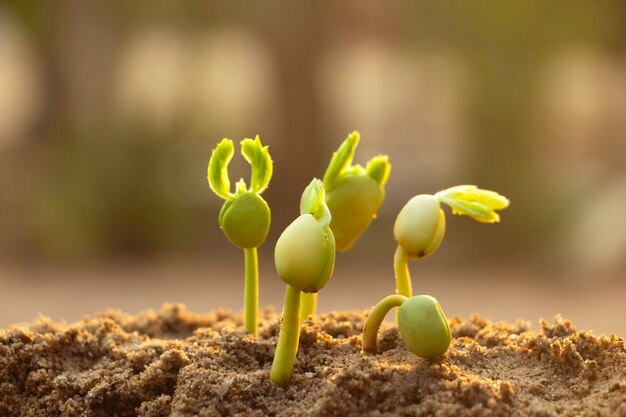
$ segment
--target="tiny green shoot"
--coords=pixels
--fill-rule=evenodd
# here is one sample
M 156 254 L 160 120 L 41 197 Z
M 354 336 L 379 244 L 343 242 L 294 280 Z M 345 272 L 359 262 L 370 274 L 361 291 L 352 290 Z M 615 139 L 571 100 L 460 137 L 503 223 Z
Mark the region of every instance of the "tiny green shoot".
M 341 252 L 347 251 L 352 247 L 374 219 L 385 197 L 385 185 L 389 177 L 391 168 L 387 155 L 378 155 L 369 160 L 365 167 L 352 164 L 355 152 L 360 140 L 360 133 L 356 131 L 350 133 L 333 155 L 323 178 L 326 194 L 326 202 L 333 218 L 330 225 L 335 237 L 337 250 Z M 310 315 L 315 315 L 317 300 L 317 295 L 314 293 L 302 294 L 301 319 L 305 319 Z
M 281 329 L 269 379 L 277 386 L 285 386 L 290 381 L 298 347 L 300 328 L 300 301 L 302 293 L 316 293 L 325 286 L 333 273 L 336 249 L 334 236 L 330 228 L 331 216 L 325 201 L 325 192 L 323 183 L 317 179 L 313 179 L 303 192 L 300 205 L 300 215 L 283 232 L 276 243 L 274 256 L 276 269 L 282 280 L 287 284 Z
M 429 359 L 435 358 L 443 355 L 449 347 L 451 342 L 451 333 L 447 319 L 438 302 L 435 298 L 427 295 L 421 295 L 409 298 L 398 294 L 386 297 L 374 306 L 365 323 L 362 340 L 363 342 L 363 354 L 378 354 L 377 337 L 378 331 L 385 316 L 392 309 L 398 306 L 398 328 L 402 339 L 409 350 L 418 356 Z
M 234 146 L 231 140 L 224 138 L 213 151 L 208 166 L 208 180 L 211 190 L 225 201 L 219 213 L 219 225 L 228 239 L 235 245 L 243 249 L 245 262 L 244 319 L 244 328 L 255 337 L 257 336 L 258 308 L 258 264 L 257 247 L 264 243 L 268 235 L 271 219 L 271 213 L 269 207 L 260 194 L 268 187 L 273 171 L 273 163 L 268 151 L 268 147 L 262 145 L 258 134 L 255 139 L 245 139 L 240 143 L 242 155 L 251 166 L 250 188 L 242 178 L 235 185 L 235 193 L 232 193 L 228 173 L 228 165 L 234 155 Z
M 331 226 L 336 240 L 337 250 L 343 252 L 350 249 L 376 216 L 377 212 L 385 197 L 385 191 L 384 187 L 389 177 L 391 166 L 386 155 L 378 155 L 374 157 L 366 164 L 365 168 L 360 165 L 352 165 L 354 154 L 360 140 L 360 134 L 355 131 L 348 136 L 333 155 L 323 178 L 324 185 L 326 190 L 326 201 L 332 216 Z
M 499 222 L 500 218 L 496 211 L 504 209 L 509 206 L 509 199 L 493 191 L 480 189 L 473 185 L 463 185 L 449 188 L 438 192 L 433 195 L 421 194 L 410 199 L 398 214 L 393 230 L 395 239 L 398 245 L 394 257 L 394 269 L 396 277 L 396 293 L 408 297 L 412 297 L 412 289 L 408 265 L 408 259 L 422 259 L 434 252 L 439 246 L 445 233 L 446 224 L 444 212 L 441 208 L 441 203 L 445 203 L 452 208 L 452 214 L 466 215 L 480 222 L 487 223 Z

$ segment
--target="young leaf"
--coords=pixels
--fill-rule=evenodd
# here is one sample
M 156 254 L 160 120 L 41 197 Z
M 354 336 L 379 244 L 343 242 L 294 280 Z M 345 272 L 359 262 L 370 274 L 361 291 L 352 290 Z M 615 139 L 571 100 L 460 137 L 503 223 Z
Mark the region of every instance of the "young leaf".
M 375 180 L 383 188 L 389 178 L 391 167 L 387 155 L 378 155 L 371 159 L 367 164 L 365 169 L 366 175 Z
M 480 222 L 487 223 L 492 223 L 499 222 L 500 218 L 498 214 L 491 208 L 479 202 L 443 197 L 439 200 L 449 205 L 452 209 L 453 214 L 460 215 L 466 215 Z
M 323 178 L 323 182 L 328 191 L 330 189 L 337 178 L 346 171 L 346 170 L 350 165 L 353 159 L 355 150 L 360 140 L 360 135 L 356 130 L 347 137 L 336 152 L 335 151 Z
M 437 194 L 456 199 L 479 202 L 495 210 L 501 210 L 507 208 L 510 202 L 507 198 L 493 191 L 478 188 L 477 186 L 471 185 L 462 185 L 460 186 L 455 186 L 439 192 Z
M 509 200 L 505 197 L 493 191 L 481 189 L 473 185 L 462 185 L 449 188 L 438 192 L 434 195 L 440 201 L 449 205 L 452 209 L 453 214 L 466 215 L 478 221 L 486 223 L 492 223 L 499 222 L 500 218 L 496 210 L 501 210 L 507 208 L 509 204 Z
M 241 179 L 235 183 L 236 195 L 238 195 L 244 193 L 248 191 L 247 188 L 245 180 L 243 178 L 239 178 Z
M 301 214 L 312 214 L 318 222 L 322 228 L 327 228 L 331 220 L 331 215 L 325 200 L 325 193 L 324 184 L 319 179 L 314 178 L 304 191 L 301 198 L 300 209 Z
M 230 191 L 230 182 L 228 176 L 227 167 L 234 154 L 234 149 L 233 142 L 225 137 L 216 147 L 212 153 L 208 167 L 208 179 L 209 185 L 215 194 L 227 200 L 233 197 Z
M 251 184 L 250 183 L 251 191 L 260 194 L 267 188 L 273 173 L 273 162 L 269 154 L 267 146 L 262 146 L 259 136 L 257 135 L 255 139 L 244 139 L 241 143 L 241 152 L 244 157 L 252 167 Z

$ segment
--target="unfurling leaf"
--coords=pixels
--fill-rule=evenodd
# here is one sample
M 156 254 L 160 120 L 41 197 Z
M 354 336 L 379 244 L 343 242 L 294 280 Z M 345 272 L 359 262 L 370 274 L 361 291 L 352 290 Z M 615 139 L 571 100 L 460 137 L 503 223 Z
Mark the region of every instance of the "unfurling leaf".
M 347 251 L 352 247 L 374 218 L 385 197 L 384 187 L 389 177 L 391 166 L 386 155 L 377 155 L 369 161 L 365 168 L 358 164 L 352 165 L 353 158 L 360 139 L 359 133 L 355 131 L 348 136 L 333 155 L 323 179 L 326 192 L 326 201 L 332 216 L 331 228 L 335 236 L 337 251 Z
M 228 165 L 234 154 L 234 149 L 233 142 L 225 137 L 216 147 L 212 153 L 208 167 L 208 180 L 210 188 L 212 189 L 214 193 L 226 200 L 230 199 L 234 196 L 230 192 L 230 183 L 227 170 Z
M 501 210 L 509 207 L 509 200 L 505 197 L 493 191 L 481 189 L 473 185 L 461 185 L 442 190 L 435 194 L 435 197 L 452 208 L 453 214 L 462 215 L 466 215 L 480 222 L 489 223 L 499 222 L 500 218 L 496 210 Z
M 371 159 L 367 164 L 365 169 L 366 175 L 373 179 L 375 181 L 383 188 L 389 178 L 391 167 L 387 155 L 378 155 Z
M 347 137 L 336 152 L 334 152 L 328 167 L 323 178 L 323 182 L 327 190 L 330 191 L 330 190 L 337 179 L 351 165 L 355 151 L 360 139 L 360 135 L 358 132 L 354 131 Z
M 300 204 L 300 214 L 312 214 L 319 223 L 322 228 L 327 228 L 331 220 L 331 215 L 325 200 L 325 192 L 324 185 L 321 180 L 314 178 L 303 192 Z
M 244 139 L 241 143 L 241 150 L 242 154 L 246 160 L 252 167 L 252 171 L 250 185 L 250 191 L 259 194 L 263 192 L 267 188 L 273 173 L 273 162 L 269 154 L 268 148 L 267 146 L 263 146 L 258 135 L 257 135 L 255 139 Z

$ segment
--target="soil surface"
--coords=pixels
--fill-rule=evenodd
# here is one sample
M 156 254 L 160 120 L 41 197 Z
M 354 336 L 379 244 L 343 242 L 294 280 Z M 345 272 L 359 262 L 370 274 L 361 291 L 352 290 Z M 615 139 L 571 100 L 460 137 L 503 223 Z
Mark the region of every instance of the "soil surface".
M 542 321 L 536 333 L 527 322 L 493 323 L 472 315 L 468 320 L 450 319 L 453 343 L 444 357 L 435 361 L 422 360 L 407 351 L 392 324 L 385 324 L 378 339 L 382 354 L 371 356 L 361 355 L 361 333 L 366 313 L 358 311 L 325 313 L 304 323 L 292 383 L 285 389 L 274 387 L 268 379 L 279 328 L 279 316 L 272 310 L 263 311 L 258 340 L 242 332 L 240 315 L 223 309 L 206 314 L 193 314 L 180 305 L 165 305 L 159 312 L 149 311 L 133 316 L 112 311 L 68 325 L 55 323 L 45 317 L 26 327 L 13 327 L 0 331 L 0 416 L 379 416 L 617 416 L 626 417 L 626 351 L 623 340 L 615 336 L 595 336 L 588 332 L 577 331 L 570 322 L 557 316 L 553 323 Z

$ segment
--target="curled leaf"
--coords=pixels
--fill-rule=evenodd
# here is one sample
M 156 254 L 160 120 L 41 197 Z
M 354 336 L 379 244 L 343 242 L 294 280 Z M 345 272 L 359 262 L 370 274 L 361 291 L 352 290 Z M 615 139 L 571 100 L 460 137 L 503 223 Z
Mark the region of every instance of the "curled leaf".
M 387 155 L 377 155 L 368 162 L 365 169 L 366 175 L 373 179 L 375 181 L 383 188 L 389 178 L 391 167 Z
M 232 198 L 233 196 L 230 192 L 230 183 L 227 170 L 228 165 L 234 154 L 234 149 L 233 142 L 225 137 L 216 147 L 213 151 L 210 159 L 207 172 L 209 185 L 215 194 L 227 200 Z
M 481 189 L 473 185 L 462 185 L 449 188 L 436 193 L 435 197 L 452 208 L 453 214 L 462 215 L 466 215 L 480 222 L 489 223 L 499 222 L 500 218 L 496 210 L 501 210 L 507 208 L 509 204 L 509 200 L 505 197 L 493 191 Z
M 252 166 L 252 171 L 250 185 L 250 190 L 255 193 L 262 193 L 268 186 L 273 173 L 273 162 L 269 154 L 268 146 L 263 146 L 258 135 L 257 135 L 255 139 L 244 139 L 241 143 L 241 152 L 245 159 Z
M 331 220 L 331 215 L 325 200 L 325 192 L 324 183 L 315 177 L 305 189 L 302 195 L 300 205 L 300 214 L 312 214 L 319 223 L 322 228 L 327 228 Z
M 481 189 L 474 185 L 463 185 L 459 186 L 455 186 L 439 192 L 436 195 L 444 195 L 459 200 L 463 200 L 479 202 L 495 210 L 501 210 L 507 208 L 510 203 L 508 199 L 494 191 Z
M 451 207 L 453 215 L 466 215 L 480 222 L 489 223 L 499 222 L 500 218 L 498 214 L 491 208 L 481 203 L 464 200 L 459 200 L 444 198 L 440 200 Z

